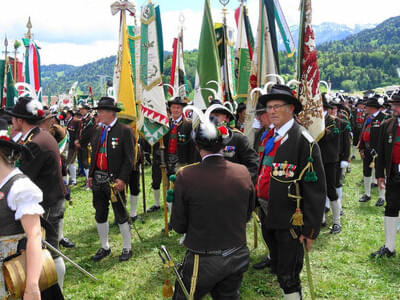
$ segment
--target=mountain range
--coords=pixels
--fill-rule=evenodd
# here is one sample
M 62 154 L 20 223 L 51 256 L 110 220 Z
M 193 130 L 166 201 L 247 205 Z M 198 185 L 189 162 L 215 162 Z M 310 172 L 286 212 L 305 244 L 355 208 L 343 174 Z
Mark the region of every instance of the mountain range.
M 400 16 L 389 19 L 374 27 L 370 24 L 366 25 L 357 25 L 353 28 L 343 25 L 332 23 L 324 23 L 314 26 L 318 52 L 318 59 L 321 75 L 321 80 L 331 80 L 333 89 L 344 89 L 348 91 L 370 89 L 384 85 L 399 84 L 400 80 L 397 70 L 400 66 Z M 56 95 L 67 92 L 75 81 L 79 82 L 77 90 L 78 94 L 87 94 L 91 85 L 96 98 L 104 91 L 104 78 L 112 79 L 115 56 L 111 56 L 79 67 L 68 65 L 54 65 L 42 66 L 42 83 L 44 95 Z M 197 59 L 197 50 L 185 51 L 185 65 L 190 89 L 194 84 L 194 77 Z M 294 57 L 288 58 L 281 51 L 280 56 L 280 72 L 292 78 L 295 73 L 296 62 Z M 169 82 L 169 74 L 171 62 L 171 54 L 165 51 L 164 60 L 164 82 Z M 293 37 L 298 37 L 298 27 L 292 27 L 292 33 Z
M 356 34 L 363 30 L 368 29 L 374 28 L 377 24 L 365 24 L 361 25 L 357 23 L 353 28 L 343 24 L 339 24 L 330 22 L 324 22 L 318 25 L 313 25 L 316 43 L 318 45 L 328 42 L 333 41 L 337 41 L 342 40 L 348 37 L 348 36 Z M 298 45 L 299 25 L 290 26 L 290 31 L 292 35 L 295 42 L 296 46 Z M 278 33 L 278 47 L 280 51 L 284 51 L 284 46 L 283 42 Z

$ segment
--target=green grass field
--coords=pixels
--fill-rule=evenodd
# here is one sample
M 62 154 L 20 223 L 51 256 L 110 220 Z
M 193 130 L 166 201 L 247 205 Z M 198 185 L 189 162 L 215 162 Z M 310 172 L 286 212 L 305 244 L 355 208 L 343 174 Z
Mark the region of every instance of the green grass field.
M 158 247 L 163 244 L 167 246 L 173 258 L 177 261 L 183 259 L 185 248 L 177 243 L 181 236 L 173 231 L 167 239 L 161 232 L 164 223 L 162 210 L 155 213 L 144 215 L 145 224 L 135 223 L 144 240 L 142 244 L 132 229 L 132 240 L 133 258 L 127 262 L 120 263 L 118 259 L 122 249 L 122 242 L 118 227 L 112 223 L 114 219 L 110 208 L 110 245 L 112 249 L 112 255 L 97 263 L 90 259 L 99 247 L 91 192 L 86 191 L 78 185 L 72 189 L 73 205 L 67 208 L 64 225 L 64 235 L 76 243 L 76 247 L 71 249 L 62 249 L 64 253 L 97 277 L 100 281 L 94 282 L 67 263 L 67 268 L 64 286 L 64 295 L 66 299 L 162 299 L 161 290 L 165 277 L 158 253 Z M 383 217 L 384 207 L 374 207 L 377 196 L 377 189 L 373 189 L 371 202 L 359 203 L 358 200 L 363 191 L 361 180 L 361 161 L 357 160 L 352 162 L 352 171 L 345 180 L 343 205 L 342 232 L 337 235 L 329 235 L 329 227 L 332 222 L 331 212 L 327 217 L 327 227 L 323 228 L 310 254 L 311 264 L 316 295 L 317 299 L 400 299 L 400 258 L 397 256 L 393 258 L 377 260 L 369 258 L 369 254 L 384 244 Z M 282 294 L 275 276 L 269 273 L 268 269 L 261 271 L 256 271 L 251 268 L 245 274 L 241 289 L 242 299 L 281 299 Z M 251 221 L 248 225 L 248 246 L 251 251 L 251 264 L 259 261 L 267 252 L 260 238 L 256 250 L 253 244 L 253 225 Z M 146 189 L 147 207 L 153 205 L 150 170 L 146 168 Z M 311 299 L 307 279 L 306 268 L 303 269 L 302 276 L 304 299 Z M 170 281 L 174 281 L 172 271 L 168 271 Z M 142 203 L 138 208 L 138 212 L 143 213 Z

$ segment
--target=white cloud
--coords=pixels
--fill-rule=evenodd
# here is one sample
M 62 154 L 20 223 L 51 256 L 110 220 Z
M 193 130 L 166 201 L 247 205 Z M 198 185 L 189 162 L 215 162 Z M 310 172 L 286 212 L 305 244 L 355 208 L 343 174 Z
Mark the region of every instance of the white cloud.
M 104 41 L 98 41 L 88 44 L 59 43 L 39 43 L 42 48 L 40 52 L 41 60 L 42 65 L 56 64 L 68 64 L 77 66 L 86 64 L 97 60 L 101 58 L 107 57 L 115 54 L 117 50 L 117 45 L 116 41 L 108 40 Z
M 25 26 L 29 16 L 31 16 L 34 36 L 42 46 L 41 56 L 43 64 L 62 63 L 81 65 L 116 53 L 118 35 L 119 17 L 111 15 L 110 4 L 115 0 L 71 0 L 67 1 L 55 0 L 17 0 L 13 1 L 3 0 L 0 13 L 0 39 L 6 34 L 10 40 L 22 37 L 26 31 Z M 378 23 L 400 12 L 400 1 L 394 0 L 367 1 L 363 0 L 337 0 L 333 1 L 321 0 L 313 0 L 313 23 L 334 22 L 348 25 L 372 23 Z M 182 11 L 185 16 L 184 47 L 188 50 L 198 47 L 203 12 L 202 8 L 197 10 L 189 9 L 195 5 L 193 0 L 170 0 L 163 2 L 161 7 L 162 17 L 164 46 L 165 50 L 171 50 L 173 38 L 177 35 L 179 24 L 178 20 L 181 11 L 168 11 L 168 3 L 177 6 L 177 2 L 182 3 Z M 300 0 L 279 0 L 289 25 L 299 24 L 299 6 Z M 257 26 L 259 0 L 248 0 L 249 14 L 254 34 Z M 215 0 L 211 0 L 213 7 L 212 12 L 214 22 L 221 22 L 222 16 L 219 3 Z M 228 25 L 234 26 L 234 11 L 230 10 L 228 16 Z M 232 8 L 240 4 L 231 2 L 228 7 Z M 128 17 L 128 22 L 132 22 L 133 17 Z M 0 41 L 0 52 L 4 44 Z M 147 1 L 141 0 L 139 6 Z

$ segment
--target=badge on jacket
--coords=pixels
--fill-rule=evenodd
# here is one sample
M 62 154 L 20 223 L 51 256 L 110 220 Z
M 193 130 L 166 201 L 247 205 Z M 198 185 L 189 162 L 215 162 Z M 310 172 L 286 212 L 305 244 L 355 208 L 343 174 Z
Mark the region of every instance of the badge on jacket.
M 286 161 L 283 163 L 273 163 L 273 167 L 274 167 L 272 172 L 273 176 L 283 176 L 286 178 L 290 178 L 294 177 L 296 168 L 297 166 L 293 164 L 291 164 Z
M 234 156 L 235 155 L 235 151 L 236 147 L 234 146 L 225 146 L 225 148 L 223 150 L 223 155 L 226 157 L 230 157 L 230 158 Z
M 113 149 L 117 148 L 115 147 L 118 146 L 119 142 L 119 138 L 115 137 L 112 137 L 111 146 L 112 144 L 112 149 Z

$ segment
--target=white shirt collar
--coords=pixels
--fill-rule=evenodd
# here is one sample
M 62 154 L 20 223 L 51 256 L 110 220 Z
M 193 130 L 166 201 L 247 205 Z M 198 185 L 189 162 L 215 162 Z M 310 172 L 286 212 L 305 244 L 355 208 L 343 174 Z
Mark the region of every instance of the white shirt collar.
M 22 132 L 19 132 L 15 134 L 12 138 L 12 140 L 16 143 L 18 143 L 22 136 Z
M 25 141 L 28 136 L 33 129 L 37 127 L 34 127 L 30 129 L 26 134 L 22 136 L 22 141 Z
M 380 111 L 379 110 L 374 113 L 372 115 L 374 118 L 378 115 Z
M 323 111 L 323 117 L 325 118 L 327 114 L 327 111 Z
M 117 120 L 117 118 L 116 118 L 108 125 L 103 124 L 103 126 L 104 126 L 110 130 L 110 128 L 111 128 L 116 124 Z
M 172 121 L 174 124 L 178 124 L 182 119 L 182 114 L 178 119 L 174 120 L 172 117 Z
M 275 132 L 278 133 L 278 136 L 283 137 L 284 137 L 287 132 L 291 127 L 292 129 L 292 127 L 294 123 L 294 119 L 293 118 L 291 119 L 286 123 L 278 130 Z
M 205 155 L 202 159 L 203 162 L 206 158 L 214 156 L 219 156 L 223 157 L 222 153 L 214 153 L 206 155 Z

